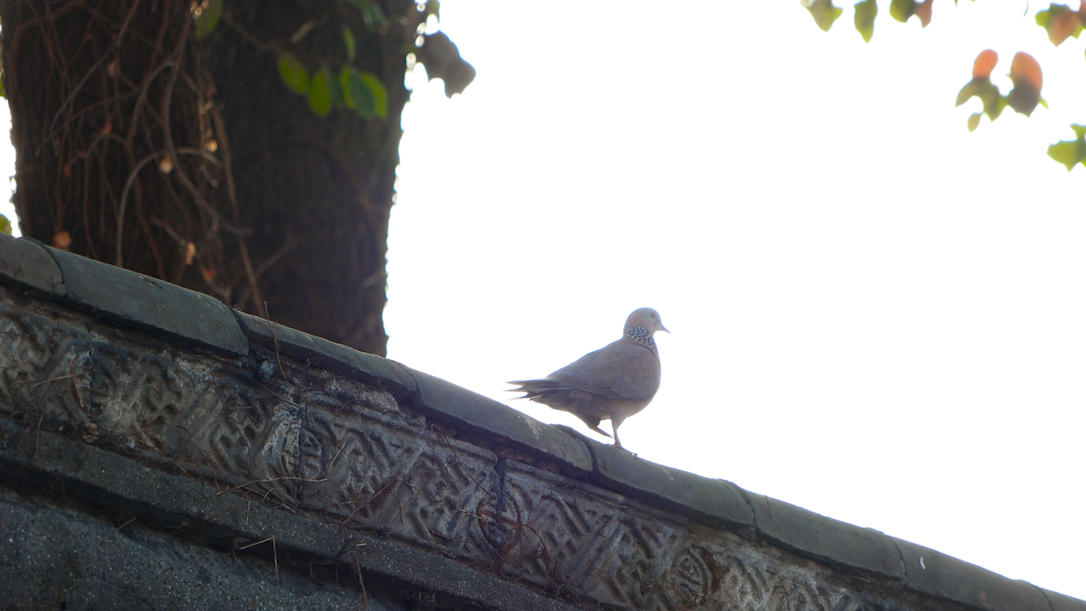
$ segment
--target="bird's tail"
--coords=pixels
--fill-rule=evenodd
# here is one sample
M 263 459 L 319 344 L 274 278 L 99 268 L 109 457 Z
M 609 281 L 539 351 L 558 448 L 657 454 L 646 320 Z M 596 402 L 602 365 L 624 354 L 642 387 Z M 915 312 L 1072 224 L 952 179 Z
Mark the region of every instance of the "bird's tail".
M 555 380 L 540 379 L 538 380 L 529 380 L 511 381 L 506 383 L 519 387 L 515 388 L 506 389 L 507 392 L 521 392 L 526 393 L 517 399 L 534 399 L 554 391 L 561 390 L 566 387 Z

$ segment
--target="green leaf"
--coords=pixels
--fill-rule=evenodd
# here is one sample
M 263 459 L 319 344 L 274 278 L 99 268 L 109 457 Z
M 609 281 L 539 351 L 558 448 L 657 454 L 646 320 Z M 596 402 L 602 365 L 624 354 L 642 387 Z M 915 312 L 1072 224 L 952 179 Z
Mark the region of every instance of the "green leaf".
M 1039 11 L 1035 16 L 1035 21 L 1037 25 L 1047 30 L 1053 16 L 1053 12 L 1056 10 L 1058 5 L 1051 4 L 1049 9 Z
M 990 94 L 983 98 L 985 112 L 989 117 L 993 121 L 999 117 L 1002 111 L 1007 105 L 1007 99 L 999 94 L 996 88 L 992 85 L 992 90 L 994 90 L 994 95 Z
M 1066 166 L 1068 171 L 1072 170 L 1076 164 L 1082 160 L 1079 154 L 1079 141 L 1061 141 L 1048 147 L 1048 155 L 1056 161 Z
M 210 35 L 216 28 L 220 20 L 223 6 L 223 0 L 209 0 L 195 16 L 198 39 L 203 39 Z
M 362 79 L 361 74 L 352 68 L 346 66 L 340 73 L 340 81 L 345 94 L 345 101 L 348 108 L 354 110 L 362 117 L 368 119 L 376 116 L 375 101 L 371 92 Z
M 854 24 L 856 29 L 861 35 L 866 42 L 870 42 L 873 35 L 874 24 L 878 11 L 876 0 L 862 0 L 855 4 L 855 11 Z
M 966 84 L 960 91 L 957 97 L 955 107 L 959 106 L 963 104 L 975 95 L 979 95 L 980 88 L 977 79 L 976 79 Z
M 370 73 L 360 73 L 360 77 L 368 89 L 374 100 L 374 111 L 377 116 L 382 119 L 387 118 L 388 104 L 388 94 L 387 90 L 381 81 L 374 75 Z
M 915 0 L 892 0 L 889 11 L 891 16 L 896 20 L 903 23 L 915 14 Z
M 1086 165 L 1086 126 L 1072 123 L 1071 128 L 1076 133 L 1076 140 L 1072 141 L 1061 141 L 1048 147 L 1048 155 L 1058 162 L 1064 164 L 1070 172 L 1078 162 Z
M 329 75 L 326 69 L 322 69 L 313 75 L 307 93 L 307 100 L 310 107 L 318 116 L 324 117 L 330 112 L 332 101 L 332 94 L 329 84 Z
M 1035 18 L 1036 23 L 1047 31 L 1049 37 L 1054 46 L 1059 46 L 1069 37 L 1077 38 L 1083 30 L 1083 26 L 1080 14 L 1065 5 L 1050 4 L 1049 9 L 1038 12 Z
M 327 82 L 333 107 L 340 107 L 349 106 L 347 103 L 347 97 L 345 89 L 342 83 L 342 79 L 333 77 L 329 73 Z
M 356 42 L 353 34 L 348 27 L 343 27 L 343 34 L 347 55 L 347 64 L 353 64 L 356 54 Z
M 5 215 L 0 214 L 0 233 L 12 235 L 13 231 L 12 223 L 10 221 Z
M 374 74 L 358 72 L 352 68 L 346 67 L 340 74 L 340 81 L 344 90 L 347 107 L 353 109 L 362 117 L 368 119 L 375 117 L 387 118 L 388 92 L 382 82 Z
M 361 73 L 351 68 L 344 68 L 340 75 L 340 80 L 346 95 L 347 106 L 357 112 L 362 118 L 369 119 L 376 117 L 385 118 L 387 114 L 387 91 L 382 84 L 374 75 L 367 73 Z
M 959 93 L 956 102 L 956 106 L 960 106 L 974 96 L 980 98 L 983 104 L 985 112 L 993 122 L 1007 105 L 1007 99 L 1001 95 L 997 87 L 987 78 L 977 78 L 966 84 Z
M 284 53 L 278 58 L 278 70 L 283 81 L 290 90 L 303 95 L 309 90 L 309 76 L 303 65 L 292 54 Z
M 829 31 L 834 21 L 843 13 L 842 9 L 837 7 L 832 4 L 831 0 L 813 0 L 807 7 L 819 28 L 825 31 Z M 807 1 L 803 3 L 807 6 Z
M 979 123 L 984 113 L 974 113 L 968 118 L 967 124 L 969 131 L 972 132 L 979 126 Z
M 348 67 L 344 67 L 341 71 L 338 78 L 339 86 L 343 92 L 344 96 L 344 103 L 346 107 L 351 110 L 357 110 L 357 103 L 352 96 L 349 87 L 349 79 L 352 68 Z

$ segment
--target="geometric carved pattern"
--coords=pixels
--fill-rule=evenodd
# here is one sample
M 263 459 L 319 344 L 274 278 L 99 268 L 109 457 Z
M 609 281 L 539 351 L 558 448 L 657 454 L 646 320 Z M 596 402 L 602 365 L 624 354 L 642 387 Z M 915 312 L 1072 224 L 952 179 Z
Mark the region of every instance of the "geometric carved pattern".
M 816 611 L 909 611 L 905 602 L 866 598 L 860 588 L 822 566 L 630 500 L 618 494 L 529 465 L 447 435 L 382 390 L 269 353 L 234 359 L 203 354 L 91 322 L 89 318 L 47 303 L 30 301 L 0 286 L 0 416 L 138 458 L 301 513 L 363 531 L 382 533 L 561 597 L 622 608 L 656 610 L 717 609 Z

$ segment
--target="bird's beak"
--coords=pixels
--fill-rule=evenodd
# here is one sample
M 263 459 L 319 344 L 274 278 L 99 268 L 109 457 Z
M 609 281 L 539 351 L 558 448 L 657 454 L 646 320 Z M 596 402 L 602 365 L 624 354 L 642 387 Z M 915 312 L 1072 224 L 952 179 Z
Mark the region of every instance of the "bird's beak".
M 659 329 L 670 334 L 670 331 L 667 329 L 661 324 L 660 326 L 659 324 Z

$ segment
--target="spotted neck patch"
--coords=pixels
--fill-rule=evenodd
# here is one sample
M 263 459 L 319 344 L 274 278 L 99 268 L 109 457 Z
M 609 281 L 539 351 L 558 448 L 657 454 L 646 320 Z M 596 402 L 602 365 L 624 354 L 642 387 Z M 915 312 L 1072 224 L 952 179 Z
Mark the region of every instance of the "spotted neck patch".
M 643 327 L 635 326 L 625 330 L 624 336 L 651 350 L 654 354 L 658 354 L 656 345 L 652 334 Z

